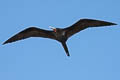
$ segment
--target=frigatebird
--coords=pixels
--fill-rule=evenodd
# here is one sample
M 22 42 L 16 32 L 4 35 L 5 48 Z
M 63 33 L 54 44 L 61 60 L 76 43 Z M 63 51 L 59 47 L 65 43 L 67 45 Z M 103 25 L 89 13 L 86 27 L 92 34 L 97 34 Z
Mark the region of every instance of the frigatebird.
M 68 27 L 64 28 L 59 28 L 49 27 L 53 30 L 46 30 L 35 27 L 30 27 L 20 32 L 9 39 L 2 44 L 4 44 L 14 42 L 18 40 L 24 39 L 32 37 L 40 37 L 53 39 L 59 41 L 62 45 L 68 57 L 69 56 L 70 56 L 66 43 L 66 42 L 68 39 L 70 37 L 76 33 L 87 28 L 94 27 L 100 27 L 105 26 L 118 25 L 115 23 L 104 21 L 92 19 L 80 19 L 79 21 Z

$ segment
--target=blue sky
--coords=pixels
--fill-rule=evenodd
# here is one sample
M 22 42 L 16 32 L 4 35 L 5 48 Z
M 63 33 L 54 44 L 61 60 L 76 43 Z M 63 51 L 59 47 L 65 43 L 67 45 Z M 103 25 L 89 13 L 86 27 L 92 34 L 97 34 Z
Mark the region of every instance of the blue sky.
M 119 11 L 120 5 L 119 6 L 120 0 L 1 0 L 0 3 L 0 44 L 0 80 L 120 80 L 120 57 L 120 38 L 119 36 L 120 32 L 120 28 L 119 24 L 120 20 L 120 9 Z M 26 28 L 30 26 L 37 26 L 43 29 L 49 29 L 48 26 L 61 27 L 59 28 L 67 27 L 71 25 L 77 21 L 82 18 L 86 18 L 102 20 L 113 22 L 117 23 L 119 25 L 115 26 L 96 28 L 90 28 L 82 31 L 71 37 L 67 42 L 68 47 L 71 55 L 71 57 L 67 57 L 60 43 L 54 40 L 41 38 L 31 38 L 13 43 L 4 45 L 1 44 L 15 34 Z

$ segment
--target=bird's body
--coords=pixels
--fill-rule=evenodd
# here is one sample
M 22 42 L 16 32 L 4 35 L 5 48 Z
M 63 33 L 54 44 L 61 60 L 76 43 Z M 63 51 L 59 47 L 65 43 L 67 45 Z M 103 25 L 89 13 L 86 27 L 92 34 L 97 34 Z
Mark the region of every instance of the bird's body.
M 56 40 L 57 40 L 61 42 L 65 42 L 67 39 L 65 36 L 65 30 L 58 28 L 56 28 L 56 32 L 52 34 L 54 34 L 56 38 Z
M 106 26 L 115 25 L 117 24 L 105 21 L 98 20 L 88 19 L 82 19 L 80 20 L 71 26 L 66 28 L 60 29 L 62 28 L 53 28 L 53 31 L 45 30 L 34 27 L 31 27 L 24 30 L 15 35 L 3 43 L 4 44 L 13 42 L 18 40 L 25 39 L 31 37 L 40 37 L 53 39 L 58 41 L 61 42 L 61 43 L 63 47 L 66 52 L 67 56 L 70 56 L 66 43 L 66 42 L 68 39 L 70 37 L 76 33 L 87 28 L 92 27 L 99 27 Z

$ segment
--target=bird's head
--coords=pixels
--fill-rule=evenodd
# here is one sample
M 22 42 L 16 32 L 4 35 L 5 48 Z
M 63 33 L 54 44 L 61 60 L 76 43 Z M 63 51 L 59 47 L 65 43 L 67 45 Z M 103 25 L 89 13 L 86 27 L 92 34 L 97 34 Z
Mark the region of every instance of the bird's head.
M 55 32 L 56 32 L 56 28 L 51 26 L 48 27 L 51 29 Z

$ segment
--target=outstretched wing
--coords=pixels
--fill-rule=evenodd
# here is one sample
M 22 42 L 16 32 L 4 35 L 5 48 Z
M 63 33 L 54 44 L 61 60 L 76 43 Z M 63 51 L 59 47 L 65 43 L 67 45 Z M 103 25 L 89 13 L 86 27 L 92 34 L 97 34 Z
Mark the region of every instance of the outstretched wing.
M 35 27 L 32 27 L 28 28 L 20 32 L 9 39 L 2 44 L 4 44 L 13 42 L 24 39 L 31 37 L 41 37 L 48 38 L 55 39 L 55 37 L 53 33 L 53 31 L 49 31 L 41 29 Z
M 80 31 L 89 27 L 100 27 L 104 26 L 117 25 L 117 24 L 110 22 L 98 20 L 90 19 L 82 19 L 80 20 L 71 26 L 63 29 L 66 31 L 66 37 L 68 38 L 74 34 Z

